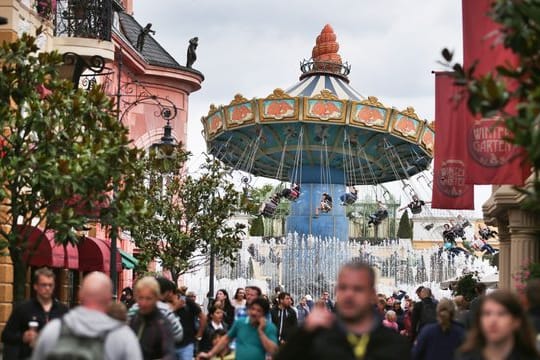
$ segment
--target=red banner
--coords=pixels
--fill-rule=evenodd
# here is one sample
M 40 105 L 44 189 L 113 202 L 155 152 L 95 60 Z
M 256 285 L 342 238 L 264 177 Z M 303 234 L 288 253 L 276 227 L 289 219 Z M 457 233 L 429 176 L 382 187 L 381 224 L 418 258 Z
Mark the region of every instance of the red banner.
M 467 108 L 464 113 L 468 130 L 466 134 L 468 154 L 466 159 L 467 175 L 466 182 L 470 184 L 503 184 L 522 185 L 529 174 L 529 167 L 525 163 L 523 150 L 504 140 L 511 135 L 501 118 L 483 118 L 479 116 L 473 116 Z M 500 25 L 494 22 L 488 15 L 494 0 L 463 0 L 462 4 L 463 12 L 463 33 L 464 67 L 468 68 L 476 63 L 475 76 L 480 76 L 495 71 L 496 66 L 507 64 L 516 64 L 517 60 L 514 54 L 503 46 Z M 515 110 L 515 104 L 511 104 L 504 110 L 512 114 Z M 514 86 L 509 84 L 510 90 Z
M 442 209 L 474 209 L 474 186 L 465 183 L 467 169 L 465 165 L 465 159 L 467 155 L 466 142 L 465 142 L 467 130 L 463 115 L 465 108 L 465 102 L 459 99 L 464 89 L 454 85 L 454 79 L 451 73 L 440 72 L 435 74 L 435 137 L 434 160 L 434 175 L 432 201 L 432 207 Z

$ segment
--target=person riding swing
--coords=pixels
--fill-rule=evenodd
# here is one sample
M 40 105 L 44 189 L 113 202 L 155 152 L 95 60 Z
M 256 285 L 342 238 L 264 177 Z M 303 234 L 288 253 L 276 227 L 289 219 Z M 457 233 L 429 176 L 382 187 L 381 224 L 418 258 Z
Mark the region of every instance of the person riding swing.
M 315 216 L 319 216 L 319 212 L 327 213 L 331 211 L 333 206 L 333 200 L 331 196 L 328 193 L 324 192 L 321 197 L 320 204 L 320 206 L 315 209 Z
M 372 224 L 376 226 L 381 225 L 382 221 L 388 218 L 388 212 L 387 208 L 381 201 L 377 201 L 378 207 L 377 211 L 370 215 L 369 214 L 369 219 L 368 224 Z
M 351 205 L 356 202 L 358 197 L 358 193 L 357 189 L 353 186 L 349 187 L 349 192 L 345 193 L 340 196 L 341 203 L 342 201 L 341 205 L 345 206 L 346 205 Z
M 423 206 L 430 203 L 419 199 L 417 195 L 413 195 L 412 197 L 412 201 L 405 206 L 397 210 L 399 211 L 406 210 L 404 209 L 409 208 L 412 214 L 417 214 L 421 213 L 422 209 Z
M 281 191 L 281 197 L 287 198 L 288 200 L 293 201 L 297 200 L 300 195 L 300 187 L 297 183 L 293 183 L 290 188 L 286 188 Z
M 260 214 L 265 217 L 273 217 L 275 213 L 280 200 L 280 194 L 276 193 L 270 198 L 268 202 L 267 202 L 262 205 Z

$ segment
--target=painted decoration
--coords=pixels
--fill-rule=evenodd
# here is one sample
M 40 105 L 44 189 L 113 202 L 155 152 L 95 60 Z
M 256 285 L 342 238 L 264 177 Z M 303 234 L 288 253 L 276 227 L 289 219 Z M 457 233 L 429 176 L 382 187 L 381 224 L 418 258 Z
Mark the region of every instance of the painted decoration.
M 361 104 L 354 104 L 352 112 L 351 119 L 353 123 L 358 123 L 366 126 L 384 129 L 386 126 L 387 110 L 379 108 Z
M 241 125 L 249 121 L 254 119 L 254 115 L 251 103 L 246 103 L 242 104 L 234 105 L 228 107 L 227 109 L 229 122 L 228 123 L 232 125 Z
M 296 103 L 294 99 L 272 99 L 270 100 L 264 100 L 262 103 L 262 109 L 263 111 L 262 116 L 266 119 L 271 119 L 280 120 L 293 117 L 295 114 Z
M 307 102 L 308 107 L 307 111 L 309 116 L 313 118 L 318 118 L 322 120 L 341 119 L 343 116 L 343 109 L 344 107 L 341 101 L 328 100 L 316 99 L 309 99 Z
M 434 149 L 434 139 L 435 135 L 433 130 L 430 127 L 426 126 L 423 134 L 421 138 L 421 142 L 424 147 L 430 152 L 432 153 Z
M 400 114 L 399 113 L 393 127 L 395 131 L 406 137 L 412 138 L 416 138 L 420 125 L 420 121 L 416 119 Z
M 209 135 L 213 135 L 220 131 L 222 129 L 223 125 L 223 120 L 221 112 L 216 112 L 207 118 L 207 125 L 208 133 Z

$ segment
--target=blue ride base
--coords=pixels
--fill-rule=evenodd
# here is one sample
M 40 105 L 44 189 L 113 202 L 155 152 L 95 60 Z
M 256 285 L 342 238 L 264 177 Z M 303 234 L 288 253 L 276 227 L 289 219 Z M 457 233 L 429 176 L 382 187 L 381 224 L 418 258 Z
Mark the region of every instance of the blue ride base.
M 348 241 L 349 233 L 348 219 L 346 216 L 346 207 L 341 205 L 340 196 L 346 193 L 346 189 L 343 171 L 336 169 L 330 169 L 330 184 L 321 182 L 321 168 L 304 166 L 302 169 L 301 188 L 301 193 L 299 198 L 291 204 L 291 211 L 286 221 L 286 229 L 287 233 L 297 233 L 300 235 L 313 235 L 322 239 L 329 238 L 336 238 L 342 241 Z M 315 216 L 315 209 L 320 206 L 321 197 L 324 192 L 328 193 L 332 196 L 333 202 L 333 207 L 331 211 L 327 213 L 319 212 L 319 216 Z

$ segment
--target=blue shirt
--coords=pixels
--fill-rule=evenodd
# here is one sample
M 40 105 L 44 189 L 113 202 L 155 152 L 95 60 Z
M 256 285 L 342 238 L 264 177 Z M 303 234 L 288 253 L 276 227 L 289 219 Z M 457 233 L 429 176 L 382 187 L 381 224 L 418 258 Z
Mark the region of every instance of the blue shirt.
M 236 339 L 236 360 L 264 360 L 265 358 L 266 352 L 260 339 L 257 328 L 250 323 L 249 318 L 241 318 L 235 321 L 232 327 L 227 334 L 230 339 Z M 277 333 L 277 329 L 273 323 L 267 321 L 264 331 L 265 335 L 272 341 L 277 344 L 278 338 Z

